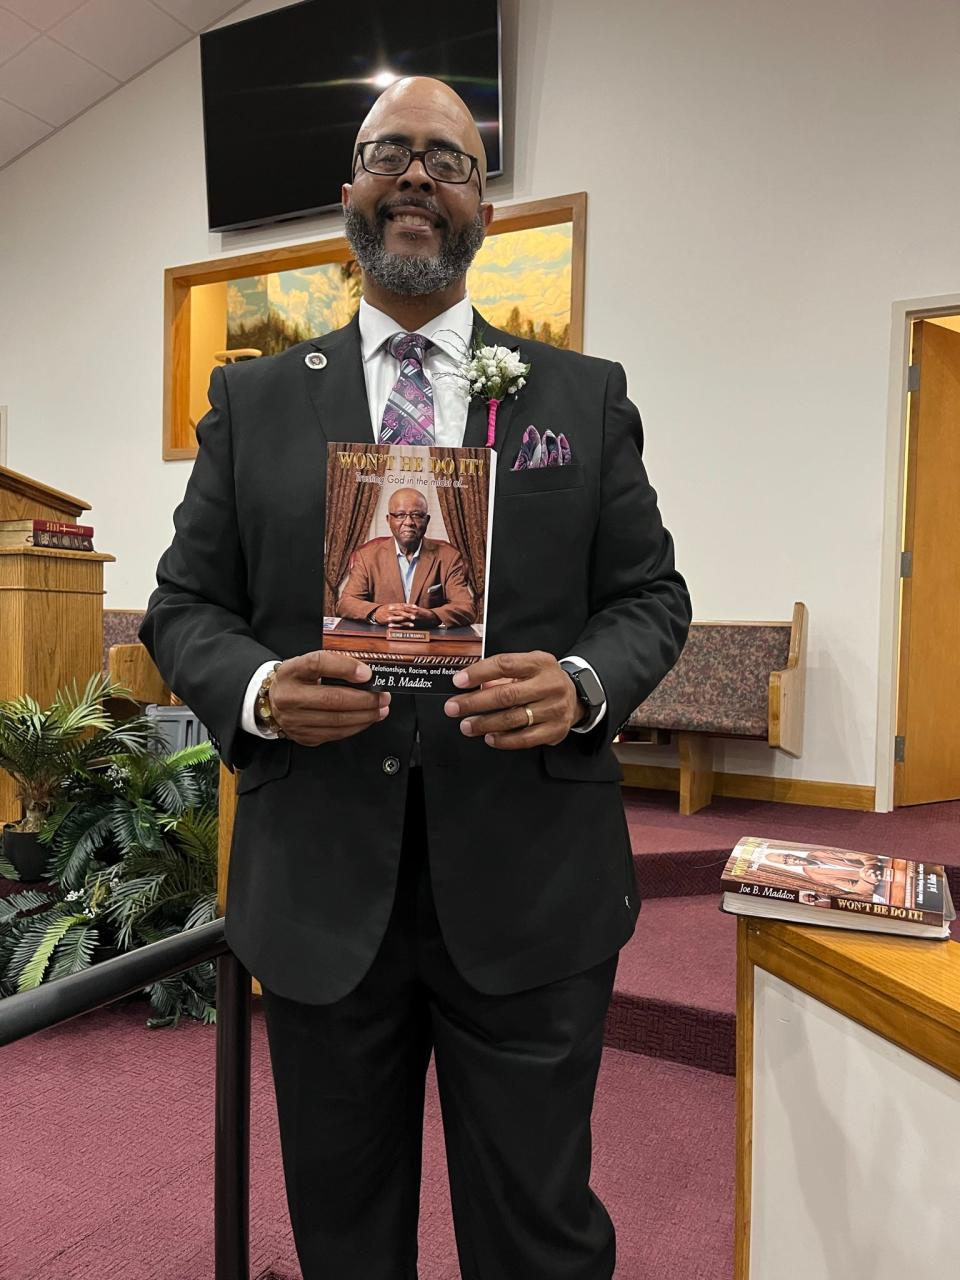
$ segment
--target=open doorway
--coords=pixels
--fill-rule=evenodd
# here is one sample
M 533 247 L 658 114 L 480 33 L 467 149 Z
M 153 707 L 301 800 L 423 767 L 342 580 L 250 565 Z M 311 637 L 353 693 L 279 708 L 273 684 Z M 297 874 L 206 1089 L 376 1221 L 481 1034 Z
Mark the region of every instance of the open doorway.
M 899 649 L 897 664 L 896 733 L 893 799 L 895 807 L 960 799 L 960 311 L 956 314 L 916 318 L 911 321 L 900 572 Z

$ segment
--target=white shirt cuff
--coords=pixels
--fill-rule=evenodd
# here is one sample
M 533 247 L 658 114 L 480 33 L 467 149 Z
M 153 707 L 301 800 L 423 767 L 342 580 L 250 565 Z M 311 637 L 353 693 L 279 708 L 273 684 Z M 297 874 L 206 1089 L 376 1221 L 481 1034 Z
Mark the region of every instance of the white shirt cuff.
M 607 705 L 605 700 L 597 711 L 588 721 L 571 727 L 571 732 L 584 733 L 590 732 L 601 720 L 605 714 Z M 598 681 L 602 685 L 593 666 L 578 656 L 571 655 L 563 657 L 562 661 L 577 665 L 577 669 L 586 669 L 591 671 Z
M 276 731 L 267 731 L 260 728 L 256 723 L 254 715 L 254 710 L 257 693 L 263 680 L 267 674 L 275 665 L 275 660 L 262 664 L 253 674 L 247 688 L 242 705 L 241 724 L 242 729 L 255 736 L 262 738 L 273 739 L 279 736 Z

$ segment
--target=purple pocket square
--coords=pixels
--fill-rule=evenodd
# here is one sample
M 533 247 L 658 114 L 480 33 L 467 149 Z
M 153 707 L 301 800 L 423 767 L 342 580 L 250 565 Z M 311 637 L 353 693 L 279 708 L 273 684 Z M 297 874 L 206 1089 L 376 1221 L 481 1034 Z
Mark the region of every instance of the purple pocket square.
M 513 471 L 565 465 L 571 462 L 572 450 L 567 438 L 563 433 L 556 434 L 548 429 L 541 434 L 536 427 L 531 424 L 524 430 L 521 446 L 512 468 Z

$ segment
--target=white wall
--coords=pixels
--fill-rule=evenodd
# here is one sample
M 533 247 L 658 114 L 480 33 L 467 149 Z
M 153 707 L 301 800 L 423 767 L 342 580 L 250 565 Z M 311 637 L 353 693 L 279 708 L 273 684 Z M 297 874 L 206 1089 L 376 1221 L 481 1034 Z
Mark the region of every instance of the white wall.
M 960 1135 L 960 1082 L 758 967 L 755 972 L 755 1017 L 750 1274 L 761 1280 L 879 1280 L 939 1280 L 955 1271 L 955 1211 L 960 1185 L 956 1153 Z
M 895 299 L 960 292 L 960 175 L 954 89 L 960 80 L 960 8 L 946 0 L 812 0 L 801 6 L 774 0 L 521 0 L 504 0 L 509 174 L 490 186 L 497 203 L 583 190 L 589 192 L 585 348 L 623 362 L 646 425 L 649 464 L 700 618 L 787 618 L 794 599 L 805 599 L 811 612 L 807 750 L 794 762 L 758 744 L 733 744 L 720 753 L 721 768 L 865 784 L 873 781 L 880 609 L 881 546 L 891 311 Z M 211 235 L 205 229 L 198 44 L 195 40 L 0 173 L 0 402 L 10 405 L 9 465 L 91 500 L 99 545 L 120 557 L 107 572 L 108 607 L 143 607 L 191 464 L 161 461 L 162 270 L 169 265 L 337 232 L 334 215 L 261 231 Z M 236 16 L 277 7 L 266 0 Z

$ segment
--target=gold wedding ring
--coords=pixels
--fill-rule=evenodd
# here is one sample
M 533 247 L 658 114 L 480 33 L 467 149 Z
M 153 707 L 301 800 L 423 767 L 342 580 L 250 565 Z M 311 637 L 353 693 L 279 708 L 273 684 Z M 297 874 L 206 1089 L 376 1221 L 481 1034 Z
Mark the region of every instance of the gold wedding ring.
M 523 707 L 527 717 L 527 728 L 534 726 L 534 716 L 531 709 L 528 705 Z

